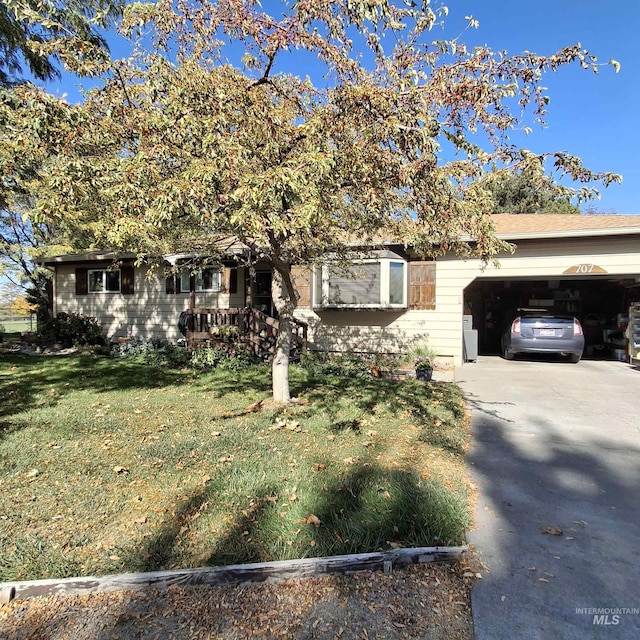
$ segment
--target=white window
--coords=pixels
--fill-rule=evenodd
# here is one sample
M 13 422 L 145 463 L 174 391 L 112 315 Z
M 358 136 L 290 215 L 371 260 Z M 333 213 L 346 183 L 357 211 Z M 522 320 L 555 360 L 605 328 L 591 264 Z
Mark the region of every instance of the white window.
M 88 271 L 88 289 L 89 293 L 113 292 L 121 292 L 121 273 L 119 269 L 112 270 L 98 269 Z
M 208 267 L 194 274 L 195 280 L 195 292 L 218 292 L 220 289 L 220 270 L 215 267 Z M 182 269 L 180 273 L 180 290 L 183 292 L 188 292 L 192 289 L 190 285 L 191 273 L 189 269 Z
M 314 306 L 328 308 L 405 308 L 407 304 L 407 264 L 403 259 L 381 258 L 360 261 L 346 268 L 326 264 L 315 272 Z

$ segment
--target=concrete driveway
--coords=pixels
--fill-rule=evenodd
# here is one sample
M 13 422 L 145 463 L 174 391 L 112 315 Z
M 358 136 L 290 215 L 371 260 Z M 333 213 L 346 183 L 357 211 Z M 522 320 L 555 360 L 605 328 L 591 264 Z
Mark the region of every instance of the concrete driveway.
M 529 639 L 640 638 L 640 370 L 622 362 L 582 361 L 578 365 L 547 359 L 505 361 L 497 357 L 483 357 L 456 370 L 456 380 L 466 393 L 472 412 L 473 442 L 468 459 L 471 476 L 478 489 L 475 529 L 468 536 L 488 567 L 472 591 L 472 601 L 476 640 Z

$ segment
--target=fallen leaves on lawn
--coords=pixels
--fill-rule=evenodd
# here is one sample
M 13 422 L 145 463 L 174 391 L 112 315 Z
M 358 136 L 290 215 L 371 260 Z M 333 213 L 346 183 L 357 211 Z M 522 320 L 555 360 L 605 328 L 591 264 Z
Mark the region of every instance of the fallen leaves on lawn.
M 318 517 L 313 514 L 310 514 L 305 518 L 297 520 L 298 524 L 299 523 L 311 524 L 318 528 L 321 526 L 321 521 Z
M 252 403 L 247 406 L 245 410 L 247 412 L 256 412 L 261 410 L 264 404 L 264 399 L 262 399 L 262 400 Z
M 274 423 L 274 425 L 269 428 L 268 431 L 276 431 L 284 429 L 297 433 L 301 433 L 302 429 L 297 421 L 292 421 L 288 422 L 282 419 L 280 419 Z

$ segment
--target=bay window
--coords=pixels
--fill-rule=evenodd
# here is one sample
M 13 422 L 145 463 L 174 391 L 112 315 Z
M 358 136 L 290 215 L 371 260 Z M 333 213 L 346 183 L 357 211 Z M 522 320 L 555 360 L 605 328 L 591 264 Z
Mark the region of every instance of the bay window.
M 362 260 L 347 266 L 340 266 L 327 263 L 315 271 L 314 306 L 325 308 L 407 308 L 407 263 L 397 255 L 385 251 L 385 256 Z

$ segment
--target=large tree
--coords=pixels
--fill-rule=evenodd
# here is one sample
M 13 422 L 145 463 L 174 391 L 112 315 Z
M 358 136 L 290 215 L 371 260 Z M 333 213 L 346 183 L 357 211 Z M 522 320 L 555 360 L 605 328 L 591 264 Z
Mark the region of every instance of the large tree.
M 23 81 L 23 75 L 26 69 L 36 80 L 50 80 L 60 75 L 55 61 L 61 61 L 72 68 L 77 69 L 88 63 L 105 60 L 109 50 L 102 29 L 111 27 L 115 18 L 120 15 L 125 0 L 1 0 L 0 5 L 0 86 L 11 86 Z
M 0 277 L 27 293 L 39 307 L 41 319 L 46 319 L 52 310 L 48 289 L 49 272 L 38 265 L 37 259 L 49 254 L 69 252 L 75 248 L 80 249 L 91 243 L 93 234 L 86 229 L 72 228 L 67 224 L 58 227 L 53 220 L 37 219 L 31 215 L 39 194 L 46 184 L 47 173 L 59 146 L 60 138 L 65 135 L 65 129 L 74 126 L 73 111 L 67 104 L 25 83 L 12 89 L 0 89 Z M 70 230 L 72 241 L 67 240 L 66 230 Z
M 540 82 L 543 73 L 573 63 L 595 69 L 596 61 L 577 44 L 547 57 L 528 53 L 512 56 L 483 47 L 470 50 L 458 39 L 429 41 L 429 33 L 446 14 L 444 7 L 433 9 L 427 0 L 409 3 L 386 0 L 304 0 L 270 4 L 267 13 L 256 0 L 162 0 L 155 4 L 136 4 L 125 15 L 124 30 L 137 44 L 135 55 L 104 70 L 104 85 L 90 92 L 82 105 L 68 108 L 58 135 L 47 134 L 57 145 L 38 191 L 40 219 L 90 229 L 101 241 L 152 260 L 188 246 L 204 255 L 215 255 L 220 235 L 237 237 L 273 269 L 273 296 L 281 325 L 273 367 L 274 399 L 289 401 L 288 362 L 292 318 L 298 299 L 291 265 L 312 265 L 330 254 L 337 260 L 348 258 L 352 239 L 374 246 L 379 237 L 399 238 L 427 256 L 449 251 L 490 259 L 503 245 L 494 238 L 490 217 L 491 194 L 486 177 L 488 168 L 498 166 L 491 179 L 548 159 L 557 171 L 583 183 L 616 180 L 613 174 L 593 174 L 576 157 L 554 152 L 542 157 L 510 145 L 509 132 L 524 125 L 522 119 L 544 120 L 547 100 Z M 33 93 L 29 109 L 50 98 Z M 592 194 L 583 186 L 579 198 Z M 300 73 L 286 73 L 294 65 Z
M 28 292 L 41 311 L 40 317 L 47 318 L 51 310 L 48 292 L 48 272 L 39 267 L 35 259 L 55 249 L 69 249 L 71 245 L 63 240 L 55 227 L 46 221 L 36 222 L 28 216 L 37 196 L 42 168 L 51 161 L 48 154 L 56 152 L 45 140 L 52 120 L 62 113 L 47 100 L 30 101 L 32 88 L 19 86 L 25 84 L 24 76 L 28 73 L 36 80 L 46 81 L 59 77 L 58 62 L 68 69 L 83 74 L 89 74 L 109 63 L 109 53 L 103 30 L 112 27 L 124 4 L 123 0 L 1 0 L 0 7 L 0 276 Z M 25 116 L 30 120 L 26 127 L 20 125 Z M 80 244 L 84 240 L 81 234 L 75 239 Z

